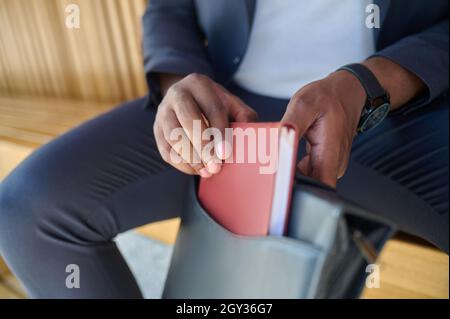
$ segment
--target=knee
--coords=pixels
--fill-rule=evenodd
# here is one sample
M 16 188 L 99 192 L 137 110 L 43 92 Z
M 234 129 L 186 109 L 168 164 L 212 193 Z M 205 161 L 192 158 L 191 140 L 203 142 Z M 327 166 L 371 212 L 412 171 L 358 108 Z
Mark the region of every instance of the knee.
M 0 248 L 3 246 L 8 246 L 19 239 L 25 234 L 31 233 L 31 229 L 35 226 L 35 221 L 31 218 L 33 215 L 30 210 L 30 206 L 33 206 L 30 201 L 29 194 L 25 194 L 24 180 L 14 177 L 18 174 L 12 174 L 0 183 Z
M 0 252 L 6 247 L 13 247 L 26 250 L 31 249 L 37 243 L 60 241 L 77 244 L 86 244 L 109 241 L 116 233 L 114 220 L 108 211 L 82 194 L 83 189 L 82 185 L 75 187 L 67 182 L 71 177 L 63 178 L 52 173 L 50 169 L 41 167 L 32 159 L 27 161 L 18 168 L 8 177 L 0 183 Z

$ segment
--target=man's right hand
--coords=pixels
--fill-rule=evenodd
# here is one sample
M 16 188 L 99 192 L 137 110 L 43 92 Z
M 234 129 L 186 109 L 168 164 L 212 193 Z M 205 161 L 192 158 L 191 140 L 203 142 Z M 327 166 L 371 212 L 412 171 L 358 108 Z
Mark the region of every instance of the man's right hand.
M 177 169 L 188 174 L 197 174 L 206 178 L 220 171 L 224 154 L 223 148 L 214 150 L 215 158 L 202 154 L 203 147 L 212 141 L 203 141 L 199 144 L 193 141 L 193 126 L 194 120 L 199 120 L 201 124 L 201 132 L 208 127 L 215 127 L 224 135 L 225 128 L 229 127 L 229 121 L 242 122 L 251 122 L 257 119 L 257 113 L 237 97 L 233 95 L 220 85 L 203 75 L 191 74 L 171 84 L 166 90 L 162 84 L 164 97 L 158 108 L 154 125 L 154 133 L 159 152 L 164 160 Z M 189 156 L 184 152 L 176 151 L 183 161 L 173 161 L 171 154 L 172 147 L 178 142 L 170 139 L 171 131 L 181 127 L 185 135 L 191 142 Z

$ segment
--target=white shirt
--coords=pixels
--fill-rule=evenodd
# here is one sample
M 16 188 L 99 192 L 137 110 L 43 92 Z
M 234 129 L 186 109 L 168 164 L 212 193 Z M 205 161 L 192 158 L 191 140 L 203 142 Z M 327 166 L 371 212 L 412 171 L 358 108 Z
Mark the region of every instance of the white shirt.
M 299 89 L 310 82 L 324 77 L 345 64 L 362 61 L 374 53 L 373 30 L 366 27 L 365 23 L 366 15 L 365 8 L 373 1 L 365 0 L 257 0 L 254 19 L 247 50 L 239 67 L 234 77 L 234 81 L 242 87 L 255 93 L 268 96 L 288 99 Z

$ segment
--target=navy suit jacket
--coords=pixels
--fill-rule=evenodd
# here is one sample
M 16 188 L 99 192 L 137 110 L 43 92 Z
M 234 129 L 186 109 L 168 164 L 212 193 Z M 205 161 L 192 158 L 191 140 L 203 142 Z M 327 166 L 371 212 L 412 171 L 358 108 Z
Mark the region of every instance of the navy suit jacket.
M 153 74 L 160 72 L 184 75 L 195 72 L 205 74 L 225 85 L 231 80 L 245 53 L 250 34 L 256 4 L 256 0 L 150 0 L 143 21 L 143 45 L 145 69 L 150 89 L 150 96 L 157 104 L 159 88 Z M 380 9 L 381 25 L 379 29 L 374 28 L 376 55 L 388 58 L 414 73 L 423 80 L 428 90 L 416 104 L 423 105 L 448 92 L 449 82 L 449 31 L 448 0 L 374 0 Z M 353 45 L 349 42 L 341 45 Z M 329 32 L 334 32 L 332 27 Z

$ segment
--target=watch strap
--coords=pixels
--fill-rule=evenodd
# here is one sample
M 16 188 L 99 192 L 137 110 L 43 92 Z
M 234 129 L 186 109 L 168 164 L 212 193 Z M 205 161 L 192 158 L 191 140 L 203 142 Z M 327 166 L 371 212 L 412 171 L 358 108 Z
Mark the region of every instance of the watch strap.
M 385 97 L 387 94 L 386 90 L 383 88 L 373 73 L 365 66 L 361 64 L 356 63 L 352 64 L 349 64 L 342 67 L 337 70 L 345 70 L 351 73 L 358 78 L 365 90 L 369 101 L 373 101 L 373 100 L 381 97 Z

